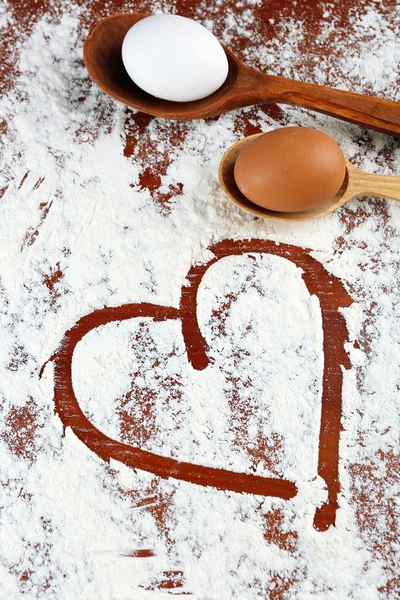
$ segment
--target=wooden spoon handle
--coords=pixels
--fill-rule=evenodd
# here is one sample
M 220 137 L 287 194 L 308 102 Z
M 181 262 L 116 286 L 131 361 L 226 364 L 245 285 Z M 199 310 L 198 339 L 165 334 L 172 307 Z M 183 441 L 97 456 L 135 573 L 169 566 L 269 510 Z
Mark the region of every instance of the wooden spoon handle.
M 256 77 L 253 72 L 254 79 L 259 81 L 253 81 L 253 85 L 257 83 L 261 86 L 261 82 L 267 96 L 277 103 L 292 105 L 314 110 L 334 117 L 387 134 L 400 138 L 400 103 L 392 101 L 321 86 L 261 74 L 263 77 Z
M 373 174 L 365 172 L 359 169 L 353 169 L 351 176 L 351 182 L 355 196 L 363 196 L 361 195 L 375 196 L 400 201 L 400 176 L 393 176 Z

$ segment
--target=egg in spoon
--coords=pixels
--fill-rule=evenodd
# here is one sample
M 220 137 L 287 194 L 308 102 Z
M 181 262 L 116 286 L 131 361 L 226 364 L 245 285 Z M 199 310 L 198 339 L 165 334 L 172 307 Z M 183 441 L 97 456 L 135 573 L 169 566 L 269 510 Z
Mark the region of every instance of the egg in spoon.
M 345 158 L 340 148 L 332 138 L 322 132 L 313 129 L 300 127 L 288 127 L 248 137 L 237 142 L 227 150 L 220 162 L 219 173 L 220 182 L 228 197 L 241 208 L 261 217 L 282 220 L 301 221 L 319 217 L 331 212 L 353 198 L 370 195 L 400 200 L 400 177 L 371 174 L 358 169 Z

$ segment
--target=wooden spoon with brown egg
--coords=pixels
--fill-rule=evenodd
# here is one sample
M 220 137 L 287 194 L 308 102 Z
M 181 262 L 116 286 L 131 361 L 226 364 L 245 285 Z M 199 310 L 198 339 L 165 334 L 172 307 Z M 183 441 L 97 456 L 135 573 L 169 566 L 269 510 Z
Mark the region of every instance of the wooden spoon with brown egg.
M 301 221 L 317 218 L 330 213 L 352 199 L 362 196 L 376 196 L 400 201 L 400 176 L 390 176 L 367 173 L 357 168 L 344 158 L 338 145 L 328 136 L 319 131 L 297 127 L 279 129 L 265 134 L 257 134 L 238 141 L 227 150 L 221 160 L 219 170 L 219 179 L 222 187 L 229 198 L 239 207 L 260 217 L 278 220 Z M 287 154 L 291 150 L 286 144 L 280 145 L 279 134 L 288 135 L 292 129 L 294 134 L 303 135 L 309 132 L 310 142 L 314 137 L 319 144 L 322 136 L 330 141 L 330 148 L 327 156 L 322 158 L 321 164 L 325 160 L 328 171 L 326 186 L 318 187 L 323 176 L 323 171 L 313 177 L 312 168 L 307 162 L 314 160 L 320 149 L 303 148 L 303 156 L 285 166 Z M 246 148 L 251 150 L 251 144 L 259 142 L 262 136 L 270 136 L 275 135 L 274 145 L 280 148 L 281 156 L 277 159 L 270 155 L 263 156 L 253 144 L 254 153 L 246 158 L 242 153 Z M 275 171 L 268 173 L 270 187 L 274 189 L 276 199 L 271 189 L 263 189 L 268 193 L 263 197 L 262 183 L 259 179 L 263 163 L 266 173 L 275 166 Z M 239 155 L 248 163 L 240 171 L 236 168 Z M 300 204 L 307 203 L 307 187 L 313 197 L 303 211 Z M 279 193 L 283 199 L 283 209 L 279 210 Z M 276 161 L 284 165 L 279 172 L 276 168 Z M 253 202 L 243 192 L 248 190 Z M 322 196 L 318 203 L 319 190 Z M 273 211 L 265 205 L 273 206 Z M 329 199 L 329 190 L 333 195 Z M 293 197 L 287 200 L 289 194 Z M 338 152 L 336 157 L 335 146 Z M 237 181 L 241 184 L 239 189 Z

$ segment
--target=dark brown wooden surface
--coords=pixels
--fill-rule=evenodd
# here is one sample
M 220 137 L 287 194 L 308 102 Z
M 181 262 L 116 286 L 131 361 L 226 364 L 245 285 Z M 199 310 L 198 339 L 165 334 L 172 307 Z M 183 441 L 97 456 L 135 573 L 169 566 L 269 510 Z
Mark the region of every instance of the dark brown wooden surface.
M 365 487 L 354 484 L 352 489 L 355 514 L 362 537 L 375 556 L 384 562 L 389 582 L 380 592 L 382 598 L 395 598 L 400 586 L 396 545 L 398 538 L 395 508 L 392 502 L 383 501 L 386 483 L 399 476 L 399 459 L 393 452 L 380 451 L 367 461 L 349 465 L 348 470 L 354 481 L 365 481 Z M 303 21 L 305 34 L 299 48 L 304 55 L 302 76 L 308 74 L 311 83 L 314 60 L 329 60 L 330 55 L 342 53 L 340 43 L 351 47 L 352 41 L 348 34 L 351 17 L 360 4 L 357 0 L 331 0 L 330 5 L 338 20 L 335 30 L 336 48 L 331 38 L 317 48 L 313 42 L 321 27 L 324 6 L 318 1 L 298 0 L 295 4 L 287 0 L 271 0 L 255 8 L 258 18 L 254 28 L 267 39 L 273 37 L 280 19 L 287 14 Z M 168 213 L 170 197 L 179 193 L 179 188 L 167 191 L 162 188 L 161 180 L 170 163 L 168 157 L 158 151 L 157 146 L 147 130 L 153 118 L 145 114 L 128 111 L 124 129 L 126 140 L 124 153 L 128 160 L 151 158 L 140 174 L 140 187 L 150 190 L 154 202 L 159 203 L 160 209 Z M 55 10 L 52 0 L 14 0 L 12 4 L 19 21 L 19 29 L 15 32 L 11 23 L 7 37 L 1 40 L 3 61 L 0 88 L 4 92 L 12 85 L 18 53 L 21 23 L 27 36 L 40 16 Z M 321 428 L 337 432 L 337 421 L 340 417 L 340 374 L 337 368 L 337 355 L 347 362 L 343 349 L 345 330 L 343 320 L 330 321 L 327 317 L 324 321 L 326 345 L 326 362 L 335 366 L 325 370 L 325 386 L 333 394 L 334 402 L 329 406 Z M 132 3 L 121 0 L 82 0 L 78 3 L 86 7 L 82 17 L 82 36 L 101 18 L 113 14 L 131 11 L 150 12 L 152 7 L 144 1 Z M 36 426 L 34 413 L 29 403 L 25 407 L 13 409 L 8 421 L 10 428 L 16 434 L 9 438 L 10 449 L 18 456 L 28 456 L 31 451 L 30 441 Z M 197 0 L 190 2 L 179 0 L 173 3 L 175 12 L 194 19 L 199 12 L 215 20 L 215 34 L 223 30 L 224 8 L 238 13 L 243 9 L 231 0 L 224 0 L 218 10 Z M 276 511 L 265 515 L 265 539 L 283 551 L 291 553 L 296 551 L 297 537 L 295 531 L 282 530 L 283 515 Z M 323 443 L 324 458 L 320 465 L 320 474 L 332 480 L 332 494 L 329 515 L 321 515 L 325 522 L 332 521 L 332 505 L 336 510 L 337 478 L 337 433 L 334 438 L 327 436 Z M 345 234 L 336 241 L 338 253 L 352 242 L 353 232 L 371 216 L 361 207 L 354 211 L 343 208 L 340 217 Z M 387 248 L 393 235 L 385 202 L 376 202 L 372 211 L 385 237 Z M 168 541 L 169 534 L 165 527 L 165 515 L 168 509 L 168 497 L 160 496 L 153 489 L 155 501 L 151 511 Z M 273 600 L 285 599 L 296 582 L 296 577 L 286 579 L 276 576 L 274 590 L 264 597 Z M 187 131 L 184 123 L 168 123 L 163 130 L 178 150 Z M 371 301 L 369 315 L 358 343 L 367 356 L 371 352 L 369 328 L 376 317 L 374 301 Z M 242 136 L 258 133 L 261 128 L 252 121 L 252 111 L 237 117 L 237 130 Z M 344 292 L 340 281 L 333 278 L 330 302 L 335 308 L 349 304 L 349 296 Z M 181 572 L 171 572 L 155 586 L 161 589 L 180 588 Z M 283 111 L 275 104 L 261 108 L 279 123 L 287 124 L 287 119 Z M 396 18 L 395 3 L 389 1 L 381 3 L 369 2 L 389 18 Z M 61 353 L 55 364 L 60 371 L 60 379 L 67 386 L 70 377 L 68 360 L 64 362 Z M 247 38 L 238 34 L 229 46 L 240 57 L 248 44 Z M 309 277 L 314 291 L 323 282 L 324 270 L 315 268 Z M 56 270 L 47 283 L 50 295 L 62 273 Z M 89 324 L 89 328 L 112 319 L 111 314 L 102 313 L 100 320 Z M 179 318 L 172 308 L 165 308 L 161 318 Z M 101 456 L 108 458 L 100 440 L 98 449 L 91 448 Z M 376 475 L 377 465 L 387 470 L 385 479 Z M 129 431 L 136 429 L 140 439 L 140 425 L 126 422 Z M 68 395 L 58 396 L 56 391 L 59 412 Z M 376 527 L 376 518 L 385 522 L 385 533 Z M 128 307 L 121 307 L 121 318 L 127 318 Z M 379 159 L 382 165 L 390 158 L 383 152 Z M 293 249 L 292 259 L 298 260 L 299 250 Z M 64 418 L 67 425 L 73 416 L 68 413 Z M 152 411 L 143 399 L 143 410 Z M 359 443 L 363 443 L 365 432 L 360 432 Z M 107 114 L 101 113 L 98 118 L 107 121 Z M 280 76 L 279 66 L 274 65 L 275 73 Z M 362 92 L 371 93 L 366 85 Z M 253 67 L 260 67 L 255 58 Z M 336 422 L 335 427 L 330 429 L 332 420 Z M 399 119 L 397 112 L 390 118 Z M 395 84 L 400 86 L 400 76 Z M 82 440 L 90 446 L 90 440 Z M 163 3 L 166 10 L 168 3 Z
M 325 481 L 329 499 L 315 512 L 314 525 L 320 531 L 325 531 L 331 526 L 335 525 L 340 485 L 338 474 L 339 468 L 339 442 L 342 405 L 342 367 L 351 368 L 344 346 L 347 336 L 346 326 L 339 309 L 350 305 L 352 301 L 340 281 L 326 271 L 323 266 L 310 256 L 310 251 L 286 244 L 276 245 L 273 241 L 252 239 L 248 241 L 237 241 L 227 240 L 208 248 L 215 257 L 204 265 L 192 267 L 187 276 L 189 283 L 183 287 L 179 309 L 144 303 L 105 308 L 85 316 L 66 334 L 52 359 L 55 363 L 55 397 L 56 409 L 65 427 L 70 427 L 83 443 L 105 460 L 115 459 L 132 468 L 139 468 L 164 478 L 168 477 L 218 489 L 256 494 L 262 496 L 273 496 L 288 500 L 297 495 L 297 489 L 294 483 L 281 478 L 268 478 L 188 463 L 160 456 L 111 439 L 96 428 L 83 413 L 74 392 L 72 380 L 72 359 L 75 348 L 79 341 L 92 330 L 108 323 L 127 319 L 149 317 L 156 321 L 180 319 L 188 358 L 194 369 L 203 370 L 210 362 L 207 355 L 208 347 L 199 327 L 196 314 L 197 293 L 202 278 L 210 266 L 222 258 L 251 252 L 271 254 L 290 260 L 304 271 L 303 277 L 310 294 L 315 294 L 320 301 L 324 334 L 324 365 L 318 467 L 318 475 Z M 336 294 L 330 294 L 333 286 Z M 131 424 L 135 428 L 141 424 Z

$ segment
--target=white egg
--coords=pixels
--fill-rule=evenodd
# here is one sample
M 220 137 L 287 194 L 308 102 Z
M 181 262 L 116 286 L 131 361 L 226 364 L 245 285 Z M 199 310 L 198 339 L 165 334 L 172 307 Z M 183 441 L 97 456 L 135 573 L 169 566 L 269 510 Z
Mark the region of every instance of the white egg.
M 133 81 L 142 89 L 153 96 L 170 101 L 183 102 L 198 100 L 208 96 L 217 90 L 224 82 L 228 73 L 228 62 L 224 49 L 212 33 L 198 23 L 187 18 L 175 15 L 155 15 L 139 20 L 127 33 L 122 44 L 122 59 L 126 70 Z

